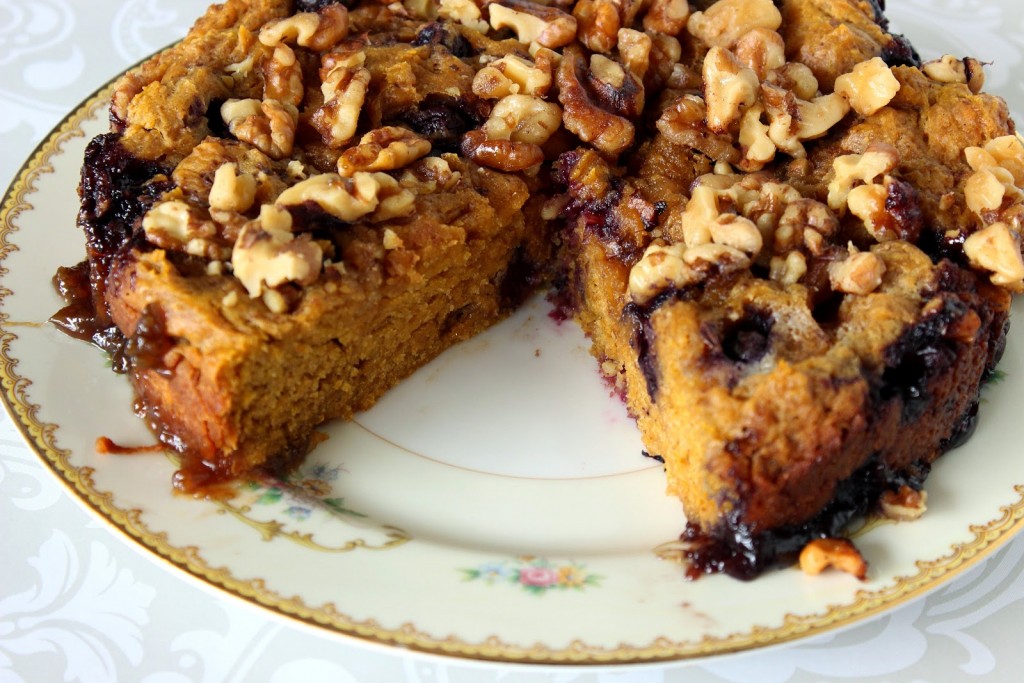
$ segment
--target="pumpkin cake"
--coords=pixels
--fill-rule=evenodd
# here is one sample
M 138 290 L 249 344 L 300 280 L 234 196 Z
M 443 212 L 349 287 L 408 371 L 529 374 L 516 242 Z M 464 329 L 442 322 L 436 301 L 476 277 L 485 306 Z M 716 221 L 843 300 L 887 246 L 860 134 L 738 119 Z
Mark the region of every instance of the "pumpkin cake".
M 892 516 L 911 517 L 923 510 L 923 483 L 932 460 L 971 433 L 981 384 L 1004 348 L 1011 292 L 1024 288 L 1020 240 L 1024 151 L 1003 101 L 982 92 L 982 63 L 948 56 L 923 64 L 907 40 L 890 32 L 879 5 L 863 0 L 724 0 L 687 4 L 684 0 L 454 1 L 231 0 L 211 7 L 183 41 L 119 80 L 111 104 L 111 129 L 88 146 L 79 189 L 88 260 L 56 277 L 70 304 L 54 320 L 109 350 L 134 383 L 140 410 L 163 442 L 181 454 L 178 487 L 191 492 L 259 471 L 285 471 L 317 443 L 317 425 L 368 408 L 389 388 L 450 346 L 494 324 L 545 285 L 557 306 L 589 335 L 601 370 L 621 389 L 650 454 L 664 461 L 669 493 L 683 501 L 693 573 L 722 571 L 746 579 L 809 548 L 836 565 L 848 550 L 832 542 L 852 517 L 880 507 Z

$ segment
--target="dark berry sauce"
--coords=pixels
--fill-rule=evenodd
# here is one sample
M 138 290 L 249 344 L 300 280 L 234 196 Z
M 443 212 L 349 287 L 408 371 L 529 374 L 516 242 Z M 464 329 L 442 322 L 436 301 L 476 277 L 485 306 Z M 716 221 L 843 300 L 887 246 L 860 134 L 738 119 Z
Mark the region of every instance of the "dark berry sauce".
M 688 562 L 687 577 L 694 580 L 704 574 L 723 573 L 741 580 L 751 580 L 770 568 L 792 563 L 809 540 L 838 536 L 851 520 L 874 510 L 882 493 L 887 490 L 898 490 L 905 485 L 920 491 L 931 466 L 921 461 L 908 471 L 896 471 L 884 465 L 877 454 L 851 476 L 839 483 L 833 500 L 817 515 L 806 522 L 765 531 L 759 531 L 742 522 L 742 509 L 738 507 L 726 516 L 725 521 L 709 534 L 702 532 L 695 524 L 689 523 L 681 538 L 689 547 L 683 552 Z

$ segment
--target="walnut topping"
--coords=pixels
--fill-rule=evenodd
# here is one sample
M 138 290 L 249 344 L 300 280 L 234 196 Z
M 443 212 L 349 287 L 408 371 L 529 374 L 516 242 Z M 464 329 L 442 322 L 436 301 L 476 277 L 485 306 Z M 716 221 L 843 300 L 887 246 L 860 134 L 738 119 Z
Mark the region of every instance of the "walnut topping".
M 845 210 L 851 189 L 858 183 L 873 183 L 876 179 L 893 170 L 899 162 L 898 151 L 890 145 L 873 143 L 864 153 L 838 156 L 833 162 L 833 177 L 828 186 L 828 206 L 835 211 Z
M 999 222 L 988 226 L 968 236 L 963 245 L 964 252 L 972 266 L 992 272 L 991 281 L 1014 291 L 1024 291 L 1024 260 L 1021 255 L 1020 237 L 1014 233 L 1006 223 Z
M 382 173 L 360 172 L 354 173 L 350 179 L 336 174 L 322 174 L 316 175 L 289 188 L 280 194 L 275 203 L 282 206 L 296 206 L 308 202 L 313 202 L 332 215 L 344 221 L 353 221 L 374 211 L 380 202 L 379 194 L 383 185 L 390 181 L 397 185 L 397 181 Z
M 851 190 L 847 200 L 847 207 L 850 213 L 862 220 L 867 231 L 880 241 L 895 239 L 899 236 L 889 232 L 880 232 L 879 229 L 886 214 L 886 200 L 888 196 L 888 187 L 886 183 L 876 183 L 856 187 Z
M 211 239 L 217 235 L 217 227 L 212 221 L 202 218 L 193 207 L 180 200 L 175 199 L 156 203 L 143 217 L 142 225 L 147 241 L 162 249 L 183 252 L 199 256 L 205 256 L 213 246 Z M 221 257 L 227 254 L 216 254 Z
M 210 209 L 227 211 L 244 212 L 251 207 L 255 198 L 257 187 L 256 179 L 250 174 L 246 173 L 239 174 L 237 164 L 233 163 L 228 163 L 220 166 L 215 173 L 209 196 Z
M 621 23 L 619 4 L 613 0 L 580 0 L 574 4 L 572 12 L 578 23 L 578 38 L 589 49 L 597 53 L 609 54 L 616 46 Z
M 348 35 L 349 19 L 347 10 L 341 3 L 328 5 L 317 12 L 301 12 L 286 18 L 268 22 L 259 33 L 259 42 L 271 48 L 283 42 L 290 42 L 320 52 L 328 50 Z
M 802 571 L 810 575 L 817 575 L 831 567 L 848 573 L 863 581 L 866 577 L 867 571 L 867 562 L 849 539 L 829 538 L 811 540 L 800 553 L 799 564 Z
M 761 121 L 764 111 L 763 105 L 759 103 L 747 109 L 740 120 L 740 127 L 738 140 L 743 156 L 741 164 L 742 169 L 746 171 L 755 171 L 760 169 L 775 157 L 776 147 L 768 134 L 769 126 Z
M 647 248 L 643 256 L 630 270 L 628 288 L 631 299 L 636 303 L 642 305 L 652 300 L 660 293 L 670 288 L 681 288 L 700 281 L 701 275 L 682 260 L 686 246 L 682 244 L 665 245 L 657 240 Z
M 703 65 L 703 76 L 707 109 L 707 125 L 710 130 L 717 133 L 727 133 L 732 124 L 740 119 L 743 110 L 756 102 L 759 91 L 759 81 L 755 72 L 741 63 L 731 52 L 721 47 L 712 47 L 705 58 Z
M 708 229 L 713 243 L 730 247 L 755 257 L 761 250 L 763 242 L 763 237 L 755 224 L 747 218 L 739 215 L 725 213 L 720 215 L 708 224 Z
M 771 0 L 719 0 L 706 10 L 693 13 L 688 19 L 687 28 L 689 33 L 708 45 L 728 48 L 734 45 L 739 38 L 755 28 L 764 28 L 775 30 L 781 26 L 782 16 Z
M 718 202 L 718 192 L 715 188 L 705 185 L 698 185 L 693 190 L 682 216 L 682 236 L 687 245 L 694 246 L 710 242 L 711 238 L 710 225 L 721 213 Z
M 482 19 L 481 9 L 474 0 L 441 0 L 437 12 L 439 16 L 457 22 L 481 33 L 486 34 L 489 28 L 488 23 Z
M 687 0 L 652 0 L 643 20 L 643 26 L 645 30 L 673 36 L 679 35 L 687 26 L 687 22 L 690 16 L 690 10 Z
M 472 92 L 478 96 L 489 99 L 500 99 L 508 95 L 518 94 L 544 96 L 552 85 L 553 61 L 554 53 L 542 48 L 535 56 L 536 62 L 531 61 L 515 55 L 507 55 L 488 64 L 477 72 L 472 83 Z
M 378 184 L 377 197 L 379 204 L 370 217 L 370 221 L 377 222 L 407 217 L 415 211 L 415 195 L 408 189 L 404 187 L 395 179 L 384 173 L 371 173 L 374 179 Z
M 490 140 L 509 140 L 539 145 L 543 145 L 561 125 L 561 108 L 556 104 L 528 95 L 510 95 L 501 99 L 494 107 L 489 118 L 482 127 Z
M 984 84 L 985 79 L 983 65 L 979 60 L 972 58 L 959 59 L 947 54 L 938 59 L 925 62 L 921 67 L 922 72 L 931 79 L 940 83 L 967 84 L 972 93 L 976 94 L 980 92 Z
M 900 84 L 887 64 L 879 56 L 855 65 L 851 72 L 839 76 L 835 82 L 835 92 L 843 96 L 857 113 L 863 116 L 869 116 L 888 104 L 900 89 Z
M 284 43 L 276 45 L 270 59 L 264 62 L 262 69 L 264 77 L 264 98 L 282 101 L 297 107 L 301 104 L 304 96 L 304 91 L 301 66 L 297 61 L 294 51 Z
M 921 517 L 927 509 L 927 494 L 924 490 L 918 491 L 906 485 L 902 485 L 898 491 L 886 490 L 880 497 L 880 511 L 886 518 L 898 521 L 912 521 Z
M 260 219 L 246 224 L 237 239 L 232 253 L 231 260 L 234 275 L 246 289 L 251 298 L 260 297 L 266 288 L 274 288 L 289 281 L 305 285 L 312 284 L 319 276 L 323 255 L 320 247 L 307 233 L 297 237 L 289 231 L 269 227 L 262 224 L 263 211 Z M 268 207 L 272 213 L 273 207 Z
M 715 272 L 729 272 L 750 267 L 751 260 L 743 250 L 727 244 L 708 242 L 691 246 L 680 242 L 666 246 L 661 240 L 655 240 L 645 251 L 644 255 L 630 270 L 628 289 L 631 300 L 640 305 L 647 304 L 662 292 L 672 288 L 682 288 L 701 282 Z M 723 236 L 738 237 L 738 241 L 748 247 L 749 234 L 743 226 L 734 232 L 728 227 L 724 227 Z M 720 226 L 726 226 L 738 217 L 723 220 Z
M 383 127 L 369 132 L 362 136 L 358 145 L 343 151 L 337 162 L 338 174 L 350 178 L 356 171 L 385 171 L 399 169 L 428 154 L 431 150 L 431 143 L 410 130 L 399 127 Z
M 618 31 L 617 36 L 618 51 L 625 67 L 638 79 L 643 80 L 649 68 L 653 44 L 652 38 L 646 34 L 632 29 L 624 28 Z
M 964 150 L 966 160 L 974 171 L 963 186 L 967 206 L 986 223 L 1006 222 L 1017 231 L 1021 228 L 1020 208 L 1024 201 L 1024 192 L 1020 189 L 1024 181 L 1024 145 L 1014 136 L 1003 136 L 989 141 L 984 148 L 969 147 Z
M 293 148 L 298 112 L 295 106 L 275 100 L 265 100 L 261 102 L 254 99 L 238 100 L 232 99 L 225 102 L 221 108 L 221 115 L 231 133 L 238 139 L 251 144 L 268 156 L 274 159 L 282 159 L 290 155 Z
M 482 165 L 498 170 L 508 172 L 523 171 L 539 165 L 544 159 L 543 150 L 536 144 L 506 140 L 491 140 L 483 129 L 478 129 L 465 134 L 460 145 L 463 155 Z
M 828 268 L 831 285 L 834 290 L 856 295 L 867 295 L 874 291 L 881 283 L 886 269 L 884 261 L 874 253 L 858 251 L 851 243 L 849 256 L 845 259 L 831 263 Z
M 784 285 L 789 285 L 797 283 L 807 272 L 807 267 L 806 258 L 802 252 L 794 250 L 786 254 L 785 258 L 776 256 L 771 258 L 770 265 L 770 271 L 769 278 L 774 281 Z
M 590 59 L 590 68 L 592 76 L 602 82 L 616 89 L 623 87 L 626 79 L 626 73 L 621 64 L 600 54 L 593 54 Z
M 694 148 L 716 161 L 738 161 L 739 154 L 733 145 L 732 138 L 728 135 L 712 133 L 706 125 L 706 102 L 695 94 L 684 94 L 664 110 L 656 123 L 657 130 L 675 144 Z
M 772 70 L 781 68 L 786 64 L 785 51 L 785 43 L 777 31 L 760 27 L 752 30 L 740 37 L 733 49 L 733 53 L 740 62 L 754 71 L 760 80 L 764 80 Z
M 332 148 L 342 147 L 350 141 L 355 134 L 360 112 L 364 103 L 371 76 L 370 72 L 362 66 L 366 54 L 360 52 L 347 58 L 329 71 L 321 87 L 324 97 L 324 104 L 313 115 L 312 122 L 323 138 L 325 143 Z
M 818 82 L 810 68 L 800 62 L 788 62 L 783 65 L 768 72 L 767 76 L 763 80 L 769 84 L 777 86 L 783 90 L 792 92 L 795 97 L 801 100 L 811 100 L 818 95 Z
M 995 138 L 987 142 L 984 148 L 972 147 L 965 148 L 965 156 L 972 169 L 976 171 L 992 166 L 999 166 L 1011 172 L 1017 185 L 1024 185 L 1024 145 L 1014 134 Z
M 768 83 L 762 83 L 761 88 L 762 98 L 770 122 L 768 134 L 774 144 L 779 148 L 792 156 L 800 158 L 807 155 L 801 141 L 816 139 L 824 135 L 849 112 L 850 106 L 843 97 L 835 93 L 816 97 L 809 101 L 802 100 L 793 93 Z
M 734 247 L 722 244 L 712 243 L 707 243 L 692 247 L 688 247 L 683 254 L 684 263 L 694 267 L 704 266 L 705 273 L 708 266 L 717 267 L 721 272 L 740 270 L 749 267 L 751 261 L 744 252 Z
M 605 110 L 596 103 L 581 82 L 579 73 L 581 58 L 576 50 L 567 49 L 557 70 L 558 97 L 564 108 L 563 121 L 566 128 L 601 151 L 613 154 L 621 153 L 632 144 L 635 130 L 633 124 L 624 118 Z
M 403 187 L 417 192 L 428 193 L 433 193 L 439 190 L 449 190 L 455 187 L 461 180 L 462 174 L 457 171 L 453 171 L 448 161 L 441 157 L 426 157 L 406 169 L 401 176 L 400 183 Z
M 535 43 L 541 46 L 554 49 L 566 46 L 574 40 L 577 30 L 577 22 L 576 18 L 554 7 L 550 7 L 525 0 L 499 0 L 488 5 L 490 24 L 494 29 L 509 28 L 513 30 L 521 43 L 530 44 Z

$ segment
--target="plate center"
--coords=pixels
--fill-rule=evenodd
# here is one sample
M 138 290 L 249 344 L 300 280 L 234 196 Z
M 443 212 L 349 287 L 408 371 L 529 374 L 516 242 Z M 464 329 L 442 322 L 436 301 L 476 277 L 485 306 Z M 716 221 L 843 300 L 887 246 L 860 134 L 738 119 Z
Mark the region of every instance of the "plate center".
M 588 353 L 589 343 L 575 322 L 557 322 L 548 315 L 552 307 L 541 297 L 535 297 L 508 319 L 483 334 L 455 346 L 391 390 L 374 408 L 356 417 L 356 422 L 377 436 L 419 456 L 469 470 L 505 476 L 551 479 L 589 478 L 623 474 L 661 465 L 643 455 L 639 434 L 624 405 L 601 377 L 595 359 Z

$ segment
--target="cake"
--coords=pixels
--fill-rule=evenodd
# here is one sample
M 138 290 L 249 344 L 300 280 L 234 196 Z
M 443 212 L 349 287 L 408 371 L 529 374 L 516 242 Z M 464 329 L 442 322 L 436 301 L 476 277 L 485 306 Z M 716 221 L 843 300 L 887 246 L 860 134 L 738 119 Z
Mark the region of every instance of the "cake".
M 540 288 L 588 334 L 599 370 L 621 391 L 650 454 L 665 464 L 668 491 L 685 507 L 691 574 L 722 571 L 746 579 L 809 548 L 837 566 L 849 552 L 838 538 L 850 518 L 880 508 L 906 518 L 923 510 L 923 484 L 933 459 L 971 434 L 978 410 L 978 393 L 1005 345 L 1011 294 L 1024 288 L 1020 238 L 1024 150 L 1002 99 L 982 93 L 982 63 L 949 56 L 923 64 L 906 38 L 890 33 L 880 6 L 864 0 L 723 0 L 691 6 L 679 0 L 538 2 L 230 0 L 210 8 L 184 40 L 120 79 L 111 98 L 111 130 L 88 145 L 79 188 L 87 261 L 57 274 L 68 305 L 54 321 L 108 350 L 136 388 L 138 408 L 163 443 L 181 454 L 178 488 L 201 493 L 223 482 L 263 472 L 285 472 L 318 443 L 317 425 L 369 408 L 390 387 L 456 342 L 489 328 Z

